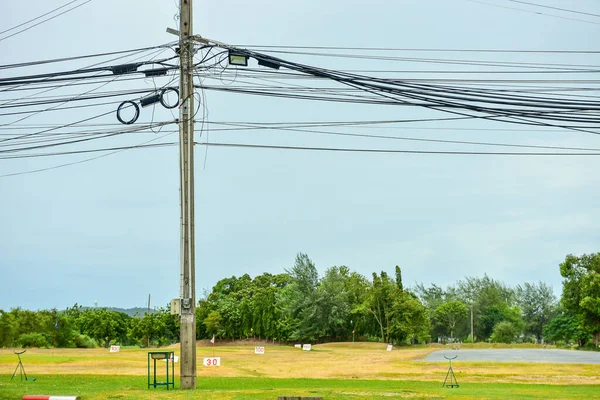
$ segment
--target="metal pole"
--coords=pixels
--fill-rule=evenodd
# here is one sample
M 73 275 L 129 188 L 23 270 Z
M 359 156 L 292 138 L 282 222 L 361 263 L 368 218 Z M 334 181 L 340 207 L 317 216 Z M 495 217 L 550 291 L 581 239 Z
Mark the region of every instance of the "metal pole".
M 180 376 L 182 389 L 196 389 L 196 329 L 195 306 L 195 270 L 194 259 L 195 255 L 194 236 L 194 156 L 193 151 L 194 135 L 194 124 L 193 120 L 194 106 L 193 79 L 193 47 L 191 39 L 192 34 L 192 0 L 180 0 L 180 100 L 179 133 L 180 155 L 181 235 L 181 304 L 180 327 Z

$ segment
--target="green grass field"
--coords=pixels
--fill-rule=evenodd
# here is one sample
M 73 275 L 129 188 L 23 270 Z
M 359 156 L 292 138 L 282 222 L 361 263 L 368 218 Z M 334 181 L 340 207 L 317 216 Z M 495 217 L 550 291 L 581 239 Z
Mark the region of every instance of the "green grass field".
M 22 357 L 28 376 L 37 378 L 35 382 L 21 382 L 18 377 L 9 381 L 18 360 L 11 350 L 0 350 L 0 399 L 19 399 L 26 394 L 77 395 L 83 400 L 118 399 L 273 399 L 283 395 L 321 396 L 325 399 L 453 398 L 468 399 L 600 399 L 600 365 L 512 363 L 465 363 L 457 362 L 453 365 L 461 387 L 452 389 L 442 387 L 448 364 L 417 361 L 436 348 L 409 348 L 385 352 L 379 344 L 355 343 L 317 345 L 314 352 L 306 352 L 285 346 L 267 346 L 265 355 L 254 355 L 252 346 L 234 346 L 198 347 L 198 386 L 196 390 L 188 391 L 178 390 L 179 383 L 176 378 L 176 389 L 167 391 L 164 387 L 147 389 L 147 351 L 143 349 L 127 349 L 111 354 L 105 349 L 30 349 Z M 211 355 L 221 356 L 222 366 L 209 368 L 202 365 L 202 358 Z

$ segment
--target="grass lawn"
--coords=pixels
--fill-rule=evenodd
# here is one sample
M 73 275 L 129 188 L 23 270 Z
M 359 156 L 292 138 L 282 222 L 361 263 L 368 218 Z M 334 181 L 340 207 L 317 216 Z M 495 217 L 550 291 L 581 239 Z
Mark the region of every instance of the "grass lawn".
M 436 347 L 396 349 L 390 352 L 385 351 L 385 345 L 370 343 L 335 343 L 315 346 L 315 351 L 307 352 L 287 346 L 266 346 L 265 355 L 255 355 L 253 346 L 230 346 L 198 347 L 198 388 L 193 391 L 182 391 L 176 378 L 176 390 L 167 390 L 163 387 L 147 389 L 147 349 L 123 349 L 118 353 L 110 353 L 105 349 L 31 349 L 21 356 L 28 376 L 37 378 L 36 382 L 20 382 L 18 376 L 11 382 L 10 377 L 17 363 L 17 357 L 9 350 L 0 350 L 0 399 L 19 399 L 25 394 L 78 395 L 82 400 L 119 399 L 274 399 L 281 395 L 320 396 L 326 399 L 454 398 L 471 399 L 600 399 L 600 365 L 525 363 L 470 363 L 457 361 L 452 364 L 461 387 L 453 389 L 441 388 L 449 364 L 419 361 Z M 221 357 L 222 367 L 203 367 L 202 358 L 213 355 Z M 179 363 L 175 365 L 175 373 L 178 378 Z M 178 355 L 180 349 L 176 347 L 171 349 Z
M 38 375 L 36 382 L 7 382 L 11 375 L 0 375 L 0 399 L 18 399 L 27 394 L 78 395 L 84 400 L 120 399 L 124 400 L 143 399 L 225 399 L 277 399 L 279 395 L 321 396 L 325 399 L 388 399 L 392 398 L 471 399 L 587 399 L 600 398 L 600 385 L 555 385 L 492 383 L 466 383 L 455 389 L 443 388 L 439 382 L 381 380 L 301 379 L 229 377 L 225 378 L 211 377 L 198 379 L 198 389 L 191 391 L 146 388 L 146 377 L 104 375 L 100 376 L 80 375 Z

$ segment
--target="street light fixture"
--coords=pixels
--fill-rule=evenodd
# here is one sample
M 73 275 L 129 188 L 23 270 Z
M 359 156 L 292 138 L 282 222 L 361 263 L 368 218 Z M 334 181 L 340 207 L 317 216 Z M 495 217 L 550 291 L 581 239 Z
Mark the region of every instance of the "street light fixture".
M 236 53 L 235 51 L 229 50 L 228 55 L 228 60 L 230 65 L 243 66 L 248 66 L 248 56 L 244 54 Z

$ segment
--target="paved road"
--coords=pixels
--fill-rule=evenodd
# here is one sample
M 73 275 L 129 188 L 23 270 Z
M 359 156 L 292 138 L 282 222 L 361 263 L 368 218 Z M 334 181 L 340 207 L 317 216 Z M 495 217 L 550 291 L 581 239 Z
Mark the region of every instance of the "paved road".
M 600 352 L 553 349 L 466 349 L 457 351 L 449 350 L 442 350 L 430 353 L 423 361 L 447 361 L 443 356 L 451 357 L 458 356 L 456 361 L 479 361 L 510 362 L 533 362 L 556 363 L 598 364 L 600 364 Z

